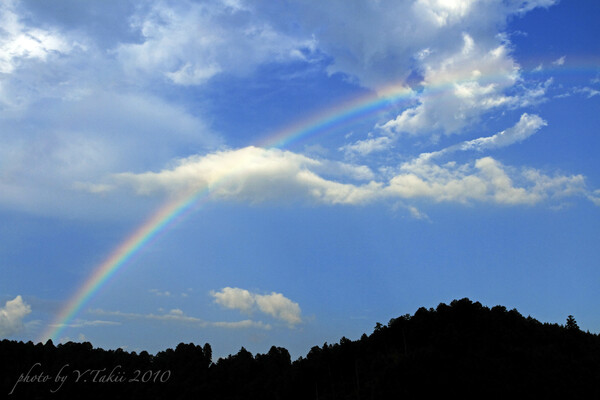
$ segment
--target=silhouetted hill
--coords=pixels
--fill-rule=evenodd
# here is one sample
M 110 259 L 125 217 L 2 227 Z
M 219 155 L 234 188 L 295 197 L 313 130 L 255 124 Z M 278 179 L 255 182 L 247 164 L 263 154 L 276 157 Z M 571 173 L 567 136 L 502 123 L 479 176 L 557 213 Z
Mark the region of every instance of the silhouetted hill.
M 155 354 L 94 349 L 90 343 L 42 344 L 24 343 L 5 340 L 0 343 L 0 389 L 3 396 L 13 391 L 9 398 L 43 398 L 180 399 L 377 399 L 430 397 L 434 395 L 488 398 L 554 397 L 558 396 L 600 398 L 600 336 L 580 331 L 571 316 L 565 325 L 543 323 L 498 305 L 490 309 L 468 299 L 462 299 L 430 309 L 420 308 L 412 316 L 406 315 L 393 319 L 386 325 L 378 323 L 370 336 L 364 334 L 356 342 L 342 337 L 339 343 L 313 347 L 306 356 L 292 362 L 288 350 L 273 346 L 268 353 L 253 355 L 243 348 L 236 354 L 213 362 L 210 345 L 182 344 Z M 44 382 L 22 382 L 30 369 L 29 378 L 44 372 L 48 379 Z M 61 386 L 60 377 L 67 377 Z

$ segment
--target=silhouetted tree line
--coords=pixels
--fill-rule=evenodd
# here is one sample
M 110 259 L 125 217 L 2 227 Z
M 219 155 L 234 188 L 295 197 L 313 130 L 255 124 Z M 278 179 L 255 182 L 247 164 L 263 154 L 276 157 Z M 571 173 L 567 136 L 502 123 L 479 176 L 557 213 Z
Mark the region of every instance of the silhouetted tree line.
M 565 326 L 543 323 L 502 306 L 488 308 L 464 298 L 431 309 L 419 308 L 413 316 L 406 315 L 390 320 L 387 325 L 377 323 L 373 332 L 355 341 L 343 337 L 339 343 L 312 347 L 306 356 L 292 362 L 288 350 L 273 346 L 268 353 L 253 355 L 242 347 L 237 354 L 213 361 L 210 345 L 182 344 L 150 356 L 145 350 L 139 353 L 93 348 L 90 343 L 36 344 L 3 340 L 0 344 L 0 368 L 1 398 L 30 399 L 42 398 L 135 399 L 366 399 L 421 398 L 435 395 L 488 398 L 556 397 L 577 398 L 600 398 L 600 336 L 580 330 L 574 318 L 570 315 Z M 43 371 L 51 378 L 45 383 L 15 382 L 36 363 L 41 365 L 31 373 Z M 106 377 L 115 366 L 122 379 L 135 379 L 134 371 L 138 370 L 137 381 L 109 382 Z M 60 388 L 55 380 L 61 369 L 67 378 Z

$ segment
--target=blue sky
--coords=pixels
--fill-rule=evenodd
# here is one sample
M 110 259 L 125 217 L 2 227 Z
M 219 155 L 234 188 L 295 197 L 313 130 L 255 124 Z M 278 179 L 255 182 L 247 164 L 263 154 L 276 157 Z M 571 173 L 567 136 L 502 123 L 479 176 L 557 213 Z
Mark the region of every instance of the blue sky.
M 61 328 L 59 340 L 91 341 L 93 346 L 155 352 L 182 342 L 211 343 L 215 356 L 237 352 L 242 345 L 252 352 L 267 352 L 272 344 L 288 348 L 294 357 L 306 354 L 311 346 L 371 332 L 375 323 L 465 296 L 489 306 L 501 304 L 546 322 L 562 322 L 572 313 L 582 329 L 599 333 L 600 237 L 599 107 L 600 103 L 600 5 L 595 1 L 514 0 L 508 1 L 444 0 L 292 2 L 198 1 L 68 1 L 46 2 L 3 1 L 0 12 L 0 337 L 35 341 L 52 327 Z M 57 321 L 57 315 L 104 260 L 163 205 L 184 194 L 208 188 L 209 196 L 134 254 L 70 321 Z M 393 105 L 322 128 L 308 122 L 335 116 L 361 99 L 395 96 Z M 295 126 L 314 127 L 313 132 L 272 148 L 273 138 Z

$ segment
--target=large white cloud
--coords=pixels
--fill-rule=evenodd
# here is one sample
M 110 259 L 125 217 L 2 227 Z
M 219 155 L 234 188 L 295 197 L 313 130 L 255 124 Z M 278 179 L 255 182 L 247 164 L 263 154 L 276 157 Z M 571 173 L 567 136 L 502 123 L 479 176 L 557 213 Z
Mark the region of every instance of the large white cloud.
M 341 147 L 349 155 L 364 155 L 391 148 L 400 135 L 434 135 L 459 133 L 492 111 L 528 106 L 543 98 L 550 81 L 527 85 L 520 76 L 520 68 L 511 53 L 512 44 L 502 32 L 509 18 L 556 3 L 552 0 L 472 1 L 415 0 L 348 3 L 344 1 L 315 2 L 295 1 L 287 4 L 216 0 L 201 3 L 162 1 L 143 3 L 130 19 L 133 33 L 107 52 L 94 44 L 99 38 L 85 37 L 74 40 L 73 32 L 44 24 L 44 29 L 31 26 L 18 16 L 14 2 L 4 2 L 0 9 L 3 25 L 0 34 L 0 102 L 0 129 L 2 173 L 0 177 L 0 204 L 32 210 L 62 206 L 74 210 L 68 196 L 85 191 L 105 195 L 118 186 L 133 187 L 138 194 L 165 193 L 179 195 L 207 188 L 213 197 L 250 202 L 299 200 L 323 204 L 364 204 L 385 199 L 432 199 L 436 201 L 489 201 L 507 204 L 532 204 L 562 193 L 571 196 L 586 190 L 582 176 L 549 176 L 539 171 L 508 167 L 487 156 L 461 164 L 436 164 L 423 155 L 398 167 L 384 164 L 377 174 L 367 166 L 313 158 L 293 152 L 253 147 L 213 152 L 219 141 L 202 120 L 202 113 L 156 95 L 156 77 L 177 85 L 199 85 L 219 73 L 246 75 L 262 64 L 327 55 L 329 73 L 343 72 L 361 84 L 382 92 L 392 83 L 405 88 L 412 84 L 415 103 L 375 129 L 378 134 Z M 492 136 L 471 140 L 429 154 L 430 159 L 458 150 L 488 150 L 525 140 L 546 124 L 540 116 L 524 113 L 516 125 Z M 154 172 L 176 157 L 185 157 L 160 172 Z
M 321 161 L 287 151 L 251 147 L 208 154 L 181 160 L 176 167 L 158 172 L 124 173 L 115 176 L 115 185 L 133 186 L 138 194 L 168 193 L 172 195 L 188 195 L 205 189 L 212 198 L 255 203 L 266 201 L 310 201 L 325 204 L 343 204 L 360 205 L 388 199 L 428 199 L 436 202 L 445 201 L 468 203 L 473 201 L 515 205 L 522 204 L 532 205 L 550 199 L 568 196 L 590 196 L 582 175 L 548 175 L 534 169 L 509 167 L 488 156 L 463 164 L 450 161 L 440 164 L 433 161 L 456 150 L 483 149 L 506 145 L 523 139 L 537 131 L 545 123 L 540 117 L 524 114 L 516 125 L 495 135 L 466 142 L 432 153 L 425 153 L 400 165 L 396 170 L 388 168 L 384 174 L 366 184 L 360 184 L 353 180 L 343 182 L 332 179 L 325 179 L 316 172 L 323 166 Z
M 240 2 L 228 1 L 213 1 L 198 3 L 184 2 L 156 2 L 149 10 L 141 12 L 133 18 L 133 28 L 137 29 L 143 37 L 143 43 L 122 44 L 118 49 L 118 55 L 126 70 L 137 73 L 142 72 L 151 75 L 162 75 L 176 84 L 187 85 L 201 84 L 219 73 L 227 73 L 241 75 L 251 72 L 256 66 L 267 62 L 297 60 L 305 59 L 304 53 L 314 47 L 313 39 L 301 40 L 295 39 L 273 29 L 268 22 L 263 20 Z
M 471 1 L 406 0 L 353 3 L 350 8 L 345 1 L 322 2 L 315 6 L 305 6 L 308 2 L 299 2 L 291 7 L 309 32 L 317 32 L 318 48 L 333 58 L 328 68 L 331 73 L 341 72 L 353 77 L 361 84 L 387 94 L 391 83 L 397 87 L 413 87 L 415 104 L 400 112 L 393 119 L 379 125 L 379 135 L 347 144 L 341 149 L 350 155 L 364 155 L 390 149 L 399 135 L 433 135 L 461 133 L 493 110 L 521 107 L 542 101 L 547 85 L 523 82 L 520 67 L 511 54 L 512 48 L 508 35 L 501 33 L 509 19 L 538 7 L 548 7 L 556 2 L 552 0 L 528 1 Z
M 98 89 L 77 99 L 48 99 L 41 108 L 37 101 L 15 113 L 6 112 L 0 120 L 0 156 L 2 167 L 0 178 L 0 204 L 29 211 L 51 213 L 74 212 L 82 206 L 85 214 L 85 204 L 80 202 L 82 192 L 104 193 L 111 188 L 110 184 L 96 182 L 112 172 L 127 170 L 145 170 L 159 167 L 167 160 L 177 157 L 183 148 L 191 152 L 216 147 L 220 141 L 217 135 L 212 134 L 202 119 L 190 114 L 187 110 L 153 96 L 130 93 L 117 93 Z
M 442 0 L 390 0 L 355 2 L 349 3 L 344 0 L 334 0 L 323 2 L 301 0 L 279 5 L 275 2 L 266 2 L 256 6 L 263 14 L 275 16 L 271 19 L 278 29 L 288 32 L 298 28 L 288 21 L 299 22 L 300 30 L 308 34 L 315 34 L 320 49 L 334 59 L 329 67 L 330 73 L 341 72 L 357 78 L 363 85 L 374 88 L 405 81 L 414 72 L 421 68 L 419 57 L 429 53 L 429 60 L 437 65 L 461 49 L 464 33 L 468 33 L 483 48 L 490 50 L 498 46 L 499 40 L 496 36 L 504 27 L 511 16 L 520 15 L 537 7 L 547 7 L 555 4 L 556 0 L 491 0 L 487 1 L 461 0 L 450 1 Z
M 458 134 L 481 120 L 482 116 L 494 110 L 511 109 L 528 106 L 543 101 L 546 91 L 552 80 L 525 87 L 521 84 L 520 68 L 509 54 L 509 43 L 503 43 L 492 49 L 481 48 L 467 33 L 463 37 L 464 42 L 461 51 L 437 64 L 425 62 L 424 89 L 417 96 L 418 104 L 408 108 L 393 119 L 379 126 L 383 138 L 390 143 L 399 135 L 421 135 Z M 517 89 L 515 94 L 507 95 L 508 89 Z M 494 140 L 501 140 L 501 135 Z
M 264 295 L 251 292 L 245 289 L 226 287 L 218 292 L 212 291 L 211 294 L 215 299 L 214 301 L 224 307 L 238 310 L 245 313 L 251 313 L 257 310 L 267 314 L 275 318 L 287 322 L 291 327 L 302 322 L 301 314 L 301 310 L 298 304 L 287 298 L 283 294 L 274 292 Z
M 141 194 L 148 194 L 165 191 L 169 193 L 183 194 L 207 189 L 213 197 L 245 201 L 254 203 L 271 200 L 284 201 L 314 201 L 327 204 L 359 204 L 367 201 L 372 197 L 379 185 L 373 181 L 359 186 L 326 179 L 316 173 L 325 166 L 332 165 L 293 152 L 274 149 L 267 149 L 250 146 L 245 148 L 217 152 L 201 156 L 194 156 L 182 160 L 173 168 L 158 172 L 132 173 L 122 173 L 115 176 L 117 183 L 131 185 Z M 369 175 L 363 167 L 347 165 L 343 168 L 334 163 L 337 174 L 346 172 L 354 177 Z
M 9 337 L 23 332 L 24 328 L 23 320 L 31 311 L 31 307 L 23 301 L 22 297 L 19 295 L 12 300 L 7 301 L 4 306 L 5 307 L 0 308 L 0 337 Z
M 113 172 L 125 170 L 145 170 L 162 166 L 165 160 L 214 148 L 221 143 L 221 139 L 209 129 L 200 112 L 163 98 L 155 92 L 147 92 L 147 86 L 134 84 L 123 74 L 113 56 L 97 46 L 93 37 L 86 37 L 82 31 L 68 31 L 31 15 L 23 2 L 3 2 L 0 6 L 0 141 L 0 206 L 47 214 L 92 215 L 91 208 L 102 214 L 100 203 L 92 205 L 82 192 L 105 193 L 111 185 L 100 183 L 89 184 Z M 72 12 L 67 4 L 65 12 Z
M 490 49 L 478 43 L 468 34 L 463 33 L 463 46 L 457 53 L 453 54 L 441 61 L 437 60 L 430 62 L 426 59 L 424 63 L 424 90 L 419 96 L 419 104 L 404 111 L 393 120 L 383 125 L 383 129 L 396 133 L 420 134 L 438 131 L 447 134 L 458 133 L 464 126 L 473 122 L 483 113 L 491 109 L 508 105 L 516 100 L 504 94 L 506 89 L 513 86 L 518 81 L 518 68 L 514 60 L 509 56 L 506 43 Z
M 15 1 L 11 0 L 7 0 L 0 4 L 0 73 L 5 74 L 11 73 L 18 68 L 21 62 L 28 59 L 45 61 L 50 56 L 69 52 L 73 45 L 57 31 L 28 26 L 22 22 L 15 10 Z

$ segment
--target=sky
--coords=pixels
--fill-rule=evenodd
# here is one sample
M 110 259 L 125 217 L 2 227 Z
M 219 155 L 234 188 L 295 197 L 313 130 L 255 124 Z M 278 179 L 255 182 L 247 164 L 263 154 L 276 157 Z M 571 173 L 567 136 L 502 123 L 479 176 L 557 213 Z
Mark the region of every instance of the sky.
M 597 1 L 519 0 L 292 1 L 282 2 L 230 0 L 191 1 L 6 0 L 0 6 L 0 338 L 38 342 L 89 341 L 96 347 L 155 353 L 183 342 L 210 343 L 216 357 L 236 353 L 241 347 L 263 354 L 273 345 L 287 348 L 294 359 L 307 353 L 311 347 L 371 333 L 376 323 L 465 297 L 488 306 L 503 305 L 544 322 L 563 324 L 571 314 L 583 330 L 600 333 L 600 166 L 597 156 L 600 150 L 600 5 Z

